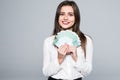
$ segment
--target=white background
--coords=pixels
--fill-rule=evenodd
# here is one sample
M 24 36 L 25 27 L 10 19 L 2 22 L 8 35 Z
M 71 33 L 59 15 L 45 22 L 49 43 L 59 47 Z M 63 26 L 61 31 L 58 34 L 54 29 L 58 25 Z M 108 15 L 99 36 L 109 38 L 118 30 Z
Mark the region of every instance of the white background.
M 0 80 L 46 80 L 46 79 L 42 73 L 43 45 L 43 43 L 44 39 L 52 34 L 54 23 L 55 12 L 58 5 L 62 0 L 0 0 Z M 81 30 L 86 34 L 90 35 L 93 39 L 94 47 L 93 66 L 93 70 L 91 74 L 85 78 L 83 79 L 86 80 L 120 80 L 120 75 L 119 77 L 120 71 L 120 64 L 119 60 L 120 54 L 120 35 L 119 37 L 120 31 L 120 0 L 76 0 L 74 1 L 78 4 L 81 14 Z

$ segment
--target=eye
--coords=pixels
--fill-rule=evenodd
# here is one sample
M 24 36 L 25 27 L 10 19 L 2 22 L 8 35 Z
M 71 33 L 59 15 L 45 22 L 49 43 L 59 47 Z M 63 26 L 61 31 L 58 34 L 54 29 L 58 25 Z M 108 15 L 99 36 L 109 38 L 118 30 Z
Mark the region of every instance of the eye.
M 61 16 L 65 15 L 63 14 L 65 13 L 60 13 Z
M 69 16 L 74 16 L 74 14 L 73 13 L 69 13 Z

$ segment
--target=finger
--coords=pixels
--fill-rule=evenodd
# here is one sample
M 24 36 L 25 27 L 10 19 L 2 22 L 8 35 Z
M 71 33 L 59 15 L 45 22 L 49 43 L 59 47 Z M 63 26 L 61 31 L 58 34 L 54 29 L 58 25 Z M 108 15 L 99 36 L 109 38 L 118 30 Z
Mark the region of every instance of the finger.
M 64 52 L 65 53 L 67 53 L 69 48 L 67 47 L 69 46 L 66 46 Z
M 65 45 L 63 45 L 58 49 L 59 53 L 64 54 L 66 54 L 67 48 L 67 46 Z
M 63 53 L 65 51 L 67 47 L 64 45 L 63 47 L 62 45 L 60 49 Z

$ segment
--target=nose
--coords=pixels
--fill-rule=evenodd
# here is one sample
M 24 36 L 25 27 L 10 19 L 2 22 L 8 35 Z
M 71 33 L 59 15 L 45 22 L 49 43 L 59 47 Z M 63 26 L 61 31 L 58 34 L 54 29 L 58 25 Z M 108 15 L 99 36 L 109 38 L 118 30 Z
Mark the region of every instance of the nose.
M 68 18 L 68 16 L 66 15 L 64 15 L 64 19 L 67 20 Z

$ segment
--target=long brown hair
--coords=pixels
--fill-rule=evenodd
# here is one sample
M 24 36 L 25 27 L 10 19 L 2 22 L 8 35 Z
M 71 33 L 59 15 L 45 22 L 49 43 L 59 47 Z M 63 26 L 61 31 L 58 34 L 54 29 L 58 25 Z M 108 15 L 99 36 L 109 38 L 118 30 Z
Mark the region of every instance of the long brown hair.
M 62 30 L 61 29 L 61 28 L 58 21 L 60 13 L 62 6 L 72 6 L 72 7 L 74 11 L 75 18 L 75 22 L 73 26 L 73 32 L 77 33 L 81 41 L 81 46 L 84 52 L 84 56 L 86 57 L 86 46 L 85 48 L 86 44 L 86 38 L 84 34 L 84 33 L 81 32 L 79 27 L 80 25 L 80 12 L 78 7 L 76 3 L 73 1 L 66 0 L 66 1 L 61 2 L 58 6 L 56 12 L 55 21 L 54 22 L 54 26 L 53 35 L 55 35 Z

